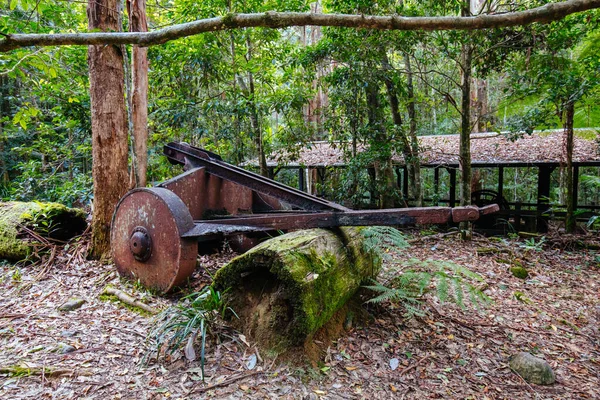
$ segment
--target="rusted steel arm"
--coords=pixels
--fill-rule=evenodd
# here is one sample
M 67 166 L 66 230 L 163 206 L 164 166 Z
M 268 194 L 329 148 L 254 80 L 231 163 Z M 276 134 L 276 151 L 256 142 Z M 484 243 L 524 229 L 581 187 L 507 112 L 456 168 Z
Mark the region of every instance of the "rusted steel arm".
M 480 208 L 473 206 L 458 207 L 454 208 L 444 207 L 411 208 L 376 210 L 364 210 L 340 212 L 291 213 L 252 215 L 214 220 L 196 221 L 193 228 L 181 236 L 188 238 L 219 234 L 229 234 L 279 229 L 283 230 L 317 228 L 328 228 L 342 226 L 380 225 L 391 226 L 402 226 L 416 224 L 444 224 L 453 222 L 476 221 L 480 216 L 498 211 L 498 206 L 494 204 Z

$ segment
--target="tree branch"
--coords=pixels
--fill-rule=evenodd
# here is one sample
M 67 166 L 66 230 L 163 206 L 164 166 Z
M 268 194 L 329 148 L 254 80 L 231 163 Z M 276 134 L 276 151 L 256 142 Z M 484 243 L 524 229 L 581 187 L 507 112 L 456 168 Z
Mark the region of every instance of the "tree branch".
M 509 27 L 537 22 L 546 23 L 563 18 L 574 13 L 600 8 L 600 0 L 570 0 L 562 2 L 552 3 L 525 11 L 470 17 L 445 16 L 441 17 L 405 17 L 396 15 L 386 16 L 283 12 L 270 12 L 250 14 L 233 14 L 174 25 L 151 32 L 76 33 L 72 34 L 10 34 L 0 41 L 0 52 L 6 52 L 17 48 L 34 46 L 88 45 L 109 44 L 115 45 L 128 44 L 147 46 L 160 44 L 173 40 L 206 32 L 251 27 L 282 28 L 292 26 L 329 26 L 385 30 L 470 30 Z

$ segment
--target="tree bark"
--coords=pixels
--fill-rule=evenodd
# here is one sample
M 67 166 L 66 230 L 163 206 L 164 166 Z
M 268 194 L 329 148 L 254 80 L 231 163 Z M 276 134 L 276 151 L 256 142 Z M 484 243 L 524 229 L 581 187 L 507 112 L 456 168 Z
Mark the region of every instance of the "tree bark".
M 576 221 L 574 213 L 574 201 L 573 197 L 574 189 L 573 185 L 574 181 L 573 174 L 573 159 L 574 137 L 574 103 L 569 102 L 565 109 L 564 118 L 565 150 L 566 162 L 565 171 L 566 177 L 565 181 L 566 187 L 566 217 L 565 222 L 566 232 L 571 233 L 575 231 L 576 225 Z
M 407 87 L 409 94 L 409 102 L 408 106 L 410 126 L 409 135 L 406 134 L 403 125 L 402 117 L 399 110 L 399 103 L 395 87 L 392 81 L 387 74 L 383 77 L 386 87 L 391 110 L 393 123 L 398 127 L 402 149 L 403 156 L 407 167 L 409 180 L 409 193 L 403 194 L 408 198 L 413 198 L 416 206 L 421 206 L 422 200 L 420 185 L 420 171 L 417 171 L 420 167 L 418 155 L 418 147 L 416 148 L 417 153 L 415 154 L 411 145 L 411 134 L 416 135 L 416 127 L 414 101 L 410 100 L 414 98 L 412 83 L 412 76 L 409 61 L 406 61 L 407 57 L 405 57 L 405 62 L 408 73 L 408 80 Z M 382 67 L 386 72 L 392 69 L 388 59 L 387 54 L 384 53 L 384 57 L 382 61 Z
M 364 238 L 361 233 L 362 228 L 343 227 L 335 230 L 315 229 L 293 232 L 267 241 L 233 260 L 216 273 L 213 286 L 226 295 L 226 299 L 238 316 L 241 330 L 264 348 L 280 352 L 304 343 L 346 303 L 363 283 L 376 276 L 381 266 L 380 259 L 373 254 L 365 251 Z
M 0 186 L 8 184 L 8 167 L 4 156 L 5 146 L 5 141 L 3 133 L 4 123 L 4 118 L 9 116 L 10 112 L 10 105 L 8 101 L 9 93 L 8 87 L 9 81 L 8 77 L 0 74 Z
M 63 34 L 8 34 L 0 42 L 0 52 L 5 52 L 19 47 L 38 46 L 111 44 L 136 44 L 146 46 L 161 44 L 173 40 L 205 32 L 250 27 L 266 27 L 275 29 L 293 26 L 332 26 L 384 30 L 468 30 L 487 29 L 527 25 L 535 22 L 546 23 L 564 18 L 568 15 L 593 9 L 600 8 L 600 0 L 571 0 L 563 2 L 553 3 L 525 11 L 472 17 L 418 17 L 355 15 L 284 12 L 269 12 L 253 14 L 233 14 L 174 25 L 153 32 L 143 33 L 85 33 Z
M 250 121 L 255 144 L 258 154 L 260 174 L 265 177 L 269 177 L 269 175 L 261 128 L 258 113 L 256 106 L 254 79 L 252 71 L 248 71 L 247 74 L 248 79 L 247 98 L 250 109 Z M 249 34 L 249 32 L 246 37 L 247 54 L 246 56 L 248 62 L 252 59 L 252 46 Z
M 404 55 L 407 72 L 407 85 L 408 103 L 407 105 L 409 120 L 410 159 L 406 161 L 409 178 L 409 182 L 415 202 L 415 206 L 421 207 L 423 203 L 421 186 L 419 142 L 417 136 L 417 128 L 416 115 L 415 98 L 413 80 L 413 74 L 409 54 Z
M 472 175 L 471 160 L 470 137 L 472 128 L 471 119 L 471 80 L 472 58 L 472 47 L 467 38 L 465 38 L 461 49 L 461 68 L 462 72 L 461 91 L 462 96 L 461 101 L 461 123 L 460 138 L 459 161 L 461 174 L 460 187 L 460 206 L 471 205 L 471 185 Z M 470 240 L 471 236 L 471 224 L 466 221 L 461 224 L 461 237 L 465 240 Z
M 392 160 L 392 153 L 390 148 L 386 147 L 389 140 L 385 133 L 385 129 L 382 122 L 384 119 L 382 115 L 381 103 L 379 100 L 378 87 L 372 82 L 365 87 L 366 93 L 368 117 L 369 125 L 373 132 L 374 143 L 378 146 L 382 146 L 377 153 L 378 157 L 374 161 L 376 191 L 379 198 L 379 208 L 394 208 L 397 189 L 394 174 Z M 370 146 L 373 147 L 373 142 Z
M 93 203 L 92 238 L 91 256 L 102 259 L 110 255 L 110 225 L 115 206 L 127 190 L 128 174 L 128 133 L 124 95 L 124 81 L 123 56 L 119 47 L 114 45 L 96 45 L 88 47 L 88 57 L 90 89 L 93 164 L 92 169 L 94 202 Z M 90 30 L 119 31 L 121 26 L 121 16 L 118 11 L 118 0 L 88 0 L 88 26 Z
M 135 178 L 136 186 L 144 188 L 147 184 L 147 167 L 148 157 L 147 152 L 148 130 L 147 125 L 148 105 L 147 101 L 148 93 L 148 67 L 147 48 L 134 45 L 132 51 L 132 111 L 133 137 L 135 158 L 136 162 L 135 167 Z M 147 32 L 146 7 L 146 0 L 127 0 L 127 5 L 129 20 L 129 30 L 133 32 Z

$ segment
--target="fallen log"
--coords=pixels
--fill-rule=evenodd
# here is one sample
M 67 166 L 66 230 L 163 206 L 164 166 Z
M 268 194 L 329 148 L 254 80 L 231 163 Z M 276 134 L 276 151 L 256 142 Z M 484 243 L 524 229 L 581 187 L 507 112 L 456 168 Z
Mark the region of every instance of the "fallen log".
M 61 204 L 55 203 L 29 202 L 0 202 L 0 259 L 23 260 L 31 254 L 35 246 L 42 246 L 48 243 L 48 239 L 64 241 L 82 233 L 87 226 L 86 215 L 84 211 L 67 207 Z
M 242 255 L 235 258 L 216 273 L 213 286 L 223 294 L 224 299 L 239 317 L 239 328 L 262 347 L 279 353 L 303 344 L 337 312 L 355 293 L 362 283 L 376 276 L 381 266 L 380 260 L 367 250 L 361 233 L 362 227 L 344 227 L 333 230 L 315 229 L 292 232 L 269 240 Z

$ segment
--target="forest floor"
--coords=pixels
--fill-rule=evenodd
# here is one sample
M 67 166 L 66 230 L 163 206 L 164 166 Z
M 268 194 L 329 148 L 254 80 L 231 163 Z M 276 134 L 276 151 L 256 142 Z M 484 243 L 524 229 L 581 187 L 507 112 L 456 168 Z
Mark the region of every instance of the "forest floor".
M 600 398 L 600 252 L 573 246 L 575 242 L 594 238 L 556 236 L 535 240 L 504 239 L 496 241 L 477 236 L 473 242 L 462 242 L 454 235 L 412 232 L 410 236 L 411 247 L 396 255 L 396 260 L 405 258 L 451 260 L 480 274 L 486 280 L 483 289 L 493 302 L 482 311 L 464 310 L 452 304 L 440 304 L 433 298 L 425 298 L 426 315 L 405 319 L 403 310 L 388 303 L 367 307 L 372 316 L 370 322 L 352 327 L 330 345 L 318 343 L 326 350 L 317 365 L 261 355 L 249 340 L 230 330 L 207 344 L 205 383 L 201 379 L 200 361 L 189 362 L 179 351 L 166 358 L 143 360 L 153 346 L 146 339 L 153 319 L 100 295 L 108 284 L 134 294 L 156 308 L 166 308 L 177 299 L 154 296 L 119 279 L 112 266 L 84 260 L 85 246 L 73 245 L 68 250 L 58 249 L 47 262 L 26 266 L 0 263 L 0 399 L 31 399 L 294 398 L 319 399 L 389 398 L 500 399 L 565 399 Z M 530 385 L 508 368 L 508 356 L 525 350 L 548 361 L 556 373 L 557 382 L 550 386 Z M 231 258 L 231 254 L 200 257 L 200 264 L 210 272 Z M 521 263 L 531 273 L 527 279 L 518 279 L 509 272 L 508 261 Z M 69 312 L 58 311 L 57 307 L 72 298 L 85 299 L 83 307 Z M 210 275 L 199 268 L 192 282 L 196 288 L 209 283 Z M 382 275 L 391 274 L 389 265 Z

